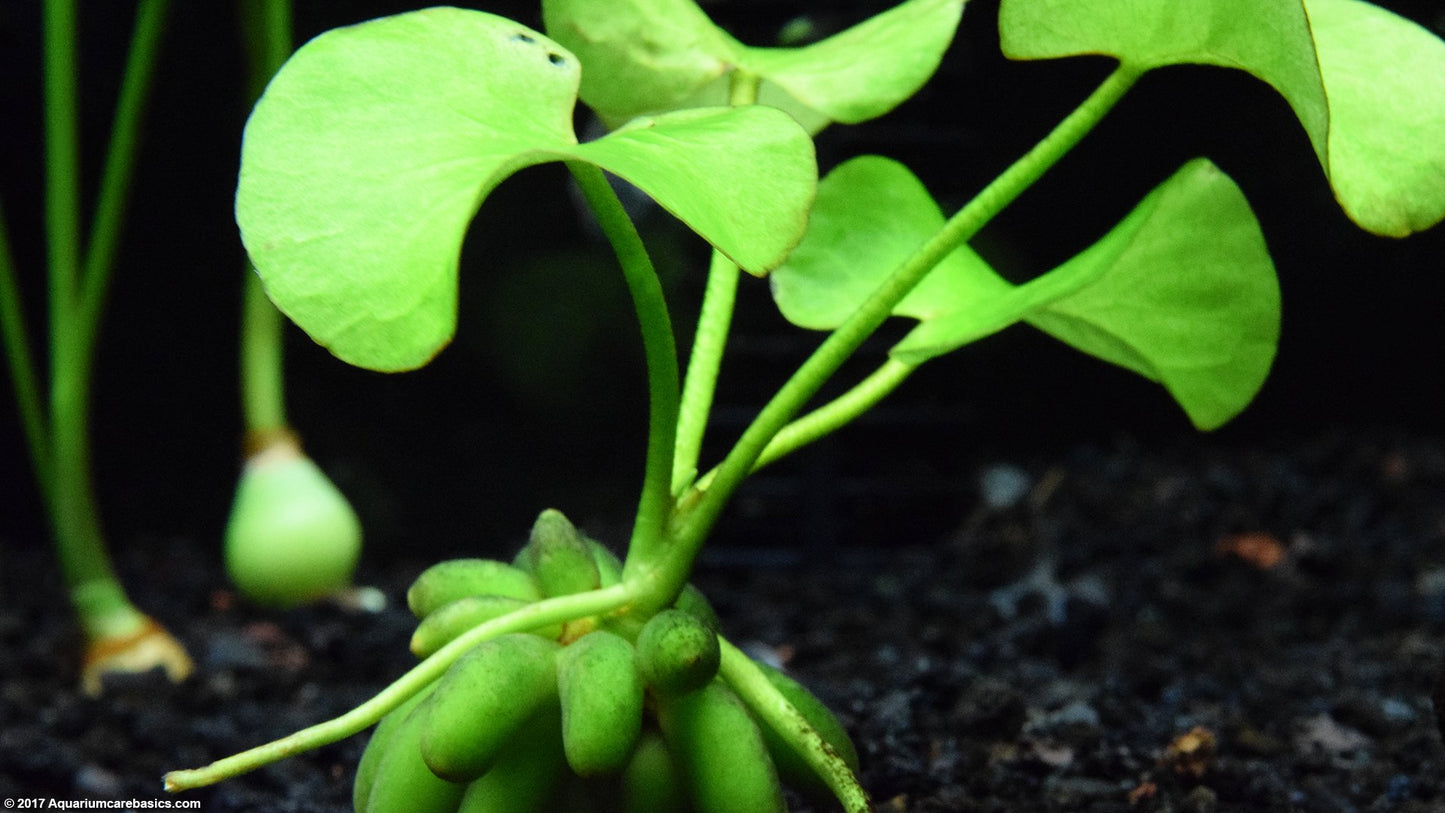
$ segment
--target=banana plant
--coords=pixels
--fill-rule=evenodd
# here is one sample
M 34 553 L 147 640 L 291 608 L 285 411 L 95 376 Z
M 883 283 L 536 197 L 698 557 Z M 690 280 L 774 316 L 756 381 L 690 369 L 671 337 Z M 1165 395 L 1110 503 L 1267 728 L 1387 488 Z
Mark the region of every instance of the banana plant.
M 264 292 L 259 277 L 248 267 L 244 275 L 241 329 L 240 388 L 245 434 L 243 444 L 245 461 L 226 528 L 224 549 L 227 571 L 243 596 L 261 605 L 286 607 L 338 594 L 348 589 L 361 551 L 362 525 L 351 504 L 314 461 L 302 451 L 299 435 L 286 418 L 284 367 L 283 319 Z M 290 54 L 292 45 L 290 0 L 247 0 L 243 5 L 243 26 L 251 62 L 251 96 L 254 100 Z
M 1205 0 L 1143 7 L 1129 0 L 1002 0 L 998 22 L 1003 51 L 1016 60 L 1108 54 L 1116 69 L 1048 134 L 961 208 L 946 214 L 908 167 L 883 156 L 856 156 L 819 179 L 812 144 L 828 127 L 882 116 L 929 81 L 955 36 L 964 0 L 911 0 L 823 41 L 792 49 L 746 46 L 714 24 L 692 0 L 543 0 L 546 34 L 484 12 L 431 8 L 326 32 L 301 48 L 274 79 L 247 122 L 236 208 L 243 239 L 271 300 L 316 340 L 347 363 L 393 372 L 424 366 L 454 335 L 462 234 L 492 188 L 527 166 L 563 161 L 613 248 L 634 302 L 648 376 L 649 435 L 634 525 L 621 559 L 551 508 L 541 512 L 516 560 L 456 559 L 425 570 L 408 591 L 418 665 L 351 713 L 165 780 L 171 791 L 202 786 L 377 726 L 356 774 L 357 811 L 610 810 L 776 811 L 785 809 L 784 786 L 857 812 L 869 809 L 845 726 L 799 683 L 741 653 L 689 578 L 698 553 L 748 474 L 862 416 L 922 364 L 1020 322 L 1162 385 L 1199 429 L 1218 427 L 1248 406 L 1269 372 L 1279 339 L 1281 298 L 1266 240 L 1240 187 L 1206 158 L 1184 163 L 1093 244 L 1021 284 L 1005 279 L 968 245 L 977 232 L 1072 150 L 1149 70 L 1186 62 L 1242 69 L 1275 87 L 1298 116 L 1346 215 L 1371 232 L 1402 237 L 1445 218 L 1445 43 L 1409 21 L 1359 0 Z M 714 466 L 701 468 L 700 449 L 742 272 L 767 280 L 785 318 L 828 335 Z M 713 254 L 685 376 L 668 307 L 644 246 L 604 174 L 629 181 L 712 246 Z M 833 399 L 816 403 L 819 388 L 892 316 L 915 322 L 876 370 Z M 579 99 L 613 130 L 580 143 L 571 126 Z

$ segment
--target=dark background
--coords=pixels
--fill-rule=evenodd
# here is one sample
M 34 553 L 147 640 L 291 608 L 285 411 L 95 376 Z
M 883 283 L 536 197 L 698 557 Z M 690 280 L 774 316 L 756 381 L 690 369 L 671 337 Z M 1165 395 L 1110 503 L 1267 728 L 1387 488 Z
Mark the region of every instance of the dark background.
M 518 174 L 487 201 L 466 244 L 459 334 L 453 346 L 421 372 L 387 376 L 349 368 L 290 330 L 290 415 L 312 454 L 353 498 L 368 526 L 367 562 L 381 565 L 401 554 L 491 553 L 511 549 L 541 507 L 556 506 L 616 544 L 622 541 L 640 476 L 645 413 L 641 360 L 625 290 L 616 273 L 585 273 L 609 262 L 605 248 L 589 240 L 559 169 L 545 166 Z M 975 243 L 1006 274 L 1020 279 L 1041 271 L 1095 240 L 1151 188 L 1192 156 L 1207 155 L 1238 181 L 1257 210 L 1281 277 L 1285 317 L 1280 357 L 1257 403 L 1211 442 L 1277 445 L 1324 432 L 1378 430 L 1430 435 L 1441 430 L 1445 230 L 1398 241 L 1366 236 L 1339 213 L 1302 130 L 1274 91 L 1240 72 L 1176 67 L 1149 75 L 1078 149 L 983 233 Z M 166 38 L 97 366 L 94 439 L 96 477 L 112 544 L 133 545 L 182 538 L 217 549 L 238 467 L 240 422 L 234 371 L 243 257 L 230 211 L 245 103 L 245 69 L 233 3 L 176 3 Z M 927 544 L 954 528 L 974 503 L 979 465 L 1056 457 L 1081 444 L 1196 442 L 1198 436 L 1162 389 L 1019 327 L 929 364 L 867 420 L 769 470 L 744 493 L 719 531 L 717 553 Z M 911 165 L 949 210 L 965 201 L 1084 98 L 1109 67 L 1099 59 L 1010 64 L 997 53 L 996 2 L 974 0 L 942 71 L 919 96 L 876 124 L 829 129 L 819 139 L 823 169 L 860 152 L 886 153 Z M 0 1 L 0 188 L 37 341 L 43 332 L 38 4 Z M 713 430 L 717 452 L 819 339 L 783 324 L 758 281 L 744 289 Z M 82 3 L 82 69 L 87 178 L 96 175 L 130 24 L 131 4 Z M 46 534 L 9 392 L 0 399 L 0 544 L 41 544 Z M 685 348 L 706 262 L 702 248 L 656 212 L 643 217 L 676 304 L 679 341 Z M 743 40 L 761 45 L 808 3 L 726 0 L 705 7 Z M 400 2 L 301 2 L 294 29 L 298 43 L 330 27 L 412 8 Z M 825 28 L 844 26 L 888 4 L 839 1 L 817 22 Z M 1434 2 L 1384 3 L 1441 33 L 1445 15 Z M 477 4 L 538 26 L 534 3 Z M 886 341 L 867 348 L 859 372 L 881 361 Z

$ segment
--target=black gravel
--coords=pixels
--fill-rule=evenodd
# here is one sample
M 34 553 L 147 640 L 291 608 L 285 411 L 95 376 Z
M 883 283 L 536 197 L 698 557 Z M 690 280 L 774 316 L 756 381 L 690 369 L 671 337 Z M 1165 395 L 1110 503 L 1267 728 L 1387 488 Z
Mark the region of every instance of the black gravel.
M 1445 759 L 1430 698 L 1445 640 L 1445 443 L 1427 437 L 1336 436 L 1273 448 L 1231 448 L 1204 440 L 1158 449 L 1129 442 L 1079 447 L 1054 459 L 1008 461 L 979 472 L 990 492 L 957 495 L 965 521 L 944 539 L 899 541 L 787 565 L 749 566 L 746 557 L 716 557 L 697 574 L 736 641 L 784 664 L 838 711 L 861 749 L 864 784 L 883 811 L 1420 811 L 1445 809 Z M 120 553 L 136 598 L 184 637 L 199 661 L 198 675 L 176 687 L 149 675 L 115 682 L 103 701 L 85 699 L 74 690 L 76 640 L 46 546 L 36 539 L 5 539 L 0 580 L 0 798 L 154 799 L 167 769 L 194 766 L 343 712 L 408 667 L 410 620 L 398 598 L 424 561 L 399 561 L 361 575 L 392 598 L 393 608 L 374 615 L 332 606 L 266 614 L 236 602 L 225 586 L 213 546 L 184 541 L 135 543 Z M 193 794 L 207 811 L 336 811 L 349 809 L 349 782 L 365 738 L 358 737 Z

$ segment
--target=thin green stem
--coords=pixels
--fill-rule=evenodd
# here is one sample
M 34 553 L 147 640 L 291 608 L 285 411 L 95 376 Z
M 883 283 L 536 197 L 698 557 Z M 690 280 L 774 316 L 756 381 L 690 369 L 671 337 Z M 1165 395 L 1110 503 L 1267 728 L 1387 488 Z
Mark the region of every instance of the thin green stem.
M 703 439 L 711 410 L 722 359 L 733 314 L 740 275 L 739 267 L 715 248 L 712 255 L 702 306 L 687 369 L 681 402 L 677 443 L 672 474 L 672 493 L 676 495 L 690 485 L 697 472 Z
M 165 790 L 173 792 L 206 786 L 312 749 L 335 742 L 370 727 L 417 692 L 442 676 L 460 656 L 480 643 L 504 634 L 525 631 L 554 624 L 564 624 L 584 617 L 608 614 L 622 610 L 637 599 L 641 581 L 620 583 L 608 588 L 543 600 L 481 624 L 464 633 L 421 662 L 365 703 L 340 716 L 268 743 L 222 759 L 202 768 L 173 771 L 164 776 Z
M 663 566 L 671 577 L 685 577 L 700 547 L 739 484 L 751 472 L 769 444 L 823 384 L 889 316 L 893 308 L 927 273 L 1036 181 L 1086 135 L 1135 83 L 1140 72 L 1121 65 L 1079 106 L 1030 151 L 1014 163 L 949 220 L 940 231 L 904 262 L 844 324 L 837 328 L 801 366 L 757 416 L 715 472 L 706 491 L 687 503 L 689 510 L 679 516 L 668 561 Z
M 0 336 L 3 340 L 10 375 L 24 434 L 30 455 L 33 470 L 44 501 L 47 505 L 51 503 L 51 450 L 44 402 L 41 398 L 18 279 L 7 231 L 3 207 L 0 207 Z
M 900 385 L 918 367 L 890 358 L 869 376 L 842 395 L 784 426 L 768 444 L 753 465 L 755 471 L 800 448 L 819 439 L 844 426 L 869 410 Z
M 80 200 L 77 91 L 76 24 L 74 0 L 45 0 L 43 16 L 43 85 L 46 174 L 45 179 L 45 221 L 50 292 L 50 332 L 52 340 L 69 332 L 80 265 Z
M 258 99 L 271 79 L 289 57 L 293 48 L 292 21 L 292 0 L 244 0 L 241 6 L 242 22 L 251 70 L 248 85 L 248 96 L 253 101 Z
M 815 728 L 778 690 L 758 666 L 744 653 L 719 635 L 721 658 L 719 673 L 755 716 L 767 724 L 797 750 L 806 763 L 830 788 L 847 813 L 867 813 L 870 809 L 868 796 L 847 764 L 822 738 Z
M 87 277 L 81 278 L 81 257 L 75 5 L 72 0 L 46 0 L 43 18 L 46 165 L 46 222 L 50 308 L 50 449 L 48 503 L 59 559 L 77 613 L 90 639 L 122 637 L 139 632 L 148 622 L 130 603 L 117 579 L 103 539 L 90 468 L 89 406 L 93 350 L 123 196 L 134 155 L 134 133 L 155 54 L 163 4 L 150 0 L 141 6 L 117 114 L 96 221 L 95 247 L 85 259 Z M 79 295 L 79 286 L 85 285 L 85 299 Z
M 244 425 L 249 435 L 253 436 L 286 429 L 284 367 L 284 319 L 265 294 L 259 277 L 249 265 L 245 268 L 240 343 L 240 387 Z M 242 7 L 243 20 L 250 63 L 249 95 L 252 101 L 259 98 L 266 85 L 288 58 L 292 49 L 291 0 L 246 0 Z
M 641 330 L 649 389 L 649 428 L 645 470 L 639 505 L 627 557 L 627 567 L 635 567 L 635 561 L 651 561 L 664 543 L 664 530 L 673 506 L 670 484 L 671 468 L 677 431 L 679 402 L 679 378 L 676 345 L 663 291 L 643 242 L 602 171 L 589 163 L 568 162 L 568 167 L 612 246 L 632 297 Z
M 143 0 L 138 7 L 118 99 L 82 271 L 76 328 L 81 334 L 79 341 L 89 355 L 92 351 L 112 273 L 127 197 L 135 167 L 140 121 L 151 86 L 170 0 Z
M 671 493 L 677 495 L 690 485 L 697 473 L 702 445 L 712 405 L 734 309 L 740 273 L 738 266 L 717 249 L 713 249 L 706 286 L 682 391 L 677 438 L 673 464 Z M 762 77 L 739 69 L 730 75 L 730 105 L 739 106 L 755 104 Z
M 279 312 L 267 297 L 258 275 L 248 267 L 244 280 L 240 351 L 240 386 L 244 427 L 252 436 L 285 428 L 287 424 L 284 393 L 284 323 Z
M 103 618 L 126 615 L 123 592 L 107 588 L 117 582 L 102 538 L 89 470 L 88 408 L 89 372 L 81 331 L 77 329 L 76 290 L 80 261 L 78 119 L 76 93 L 76 20 L 73 0 L 46 0 L 43 21 L 46 170 L 46 223 L 50 296 L 50 411 L 51 447 L 49 507 L 60 562 L 75 605 L 88 634 L 115 626 Z

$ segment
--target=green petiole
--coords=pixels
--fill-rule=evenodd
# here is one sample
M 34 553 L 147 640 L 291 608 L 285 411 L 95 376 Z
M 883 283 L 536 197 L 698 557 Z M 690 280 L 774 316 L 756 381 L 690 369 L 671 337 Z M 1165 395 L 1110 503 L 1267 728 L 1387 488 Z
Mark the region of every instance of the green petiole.
M 284 430 L 287 425 L 284 394 L 283 321 L 279 312 L 266 296 L 259 277 L 248 268 L 244 279 L 240 345 L 240 384 L 243 420 L 248 436 L 255 437 Z
M 822 777 L 847 813 L 866 813 L 870 809 L 868 796 L 847 764 L 823 739 L 810 723 L 772 684 L 753 660 L 723 637 L 718 636 L 721 653 L 720 675 L 759 720 L 765 722 L 778 732 L 787 732 L 786 737 L 801 748 L 805 760 L 818 776 Z
M 97 201 L 81 269 L 77 324 L 82 333 L 81 345 L 92 349 L 109 287 L 125 204 L 135 165 L 139 126 L 150 87 L 170 0 L 146 0 L 139 5 L 120 87 L 110 141 L 103 167 Z
M 895 306 L 942 259 L 965 242 L 1037 180 L 1087 134 L 1135 83 L 1141 72 L 1122 64 L 1077 108 L 1036 145 L 948 220 L 941 230 L 898 268 L 844 324 L 837 328 L 803 364 L 758 415 L 720 465 L 705 478 L 707 487 L 677 521 L 675 533 L 677 544 L 666 567 L 691 564 L 729 498 L 796 414 L 824 383 L 888 317 Z M 860 413 L 846 400 L 840 408 L 825 411 L 777 447 L 779 454 L 835 429 Z M 867 385 L 871 388 L 893 389 L 905 377 L 888 373 L 884 380 Z M 871 392 L 856 399 L 860 402 L 881 397 L 883 392 Z
M 0 338 L 3 342 L 17 404 L 34 474 L 46 505 L 52 501 L 50 465 L 51 453 L 48 426 L 35 368 L 12 252 L 10 248 L 3 209 L 0 207 Z
M 152 80 L 168 0 L 146 0 L 138 6 L 88 241 L 82 241 L 81 215 L 76 8 L 74 0 L 46 0 L 42 15 L 42 39 L 45 161 L 44 207 L 48 284 L 48 400 L 41 393 L 23 321 L 13 263 L 5 238 L 0 234 L 0 316 L 27 442 L 50 520 L 62 571 L 89 646 L 82 682 L 87 692 L 98 693 L 103 672 L 144 670 L 160 664 L 176 680 L 191 670 L 191 664 L 180 644 L 130 603 L 114 572 L 101 529 L 90 469 L 89 406 L 94 353 L 121 224 L 126 194 L 134 170 L 139 119 Z
M 713 249 L 702 303 L 683 387 L 671 490 L 674 496 L 681 494 L 697 474 L 701 448 L 711 409 L 733 314 L 740 275 L 740 268 L 720 251 Z M 730 104 L 737 106 L 756 104 L 761 77 L 739 69 L 730 74 Z
M 642 334 L 649 387 L 649 431 L 644 478 L 633 534 L 628 546 L 627 567 L 636 568 L 636 562 L 650 562 L 664 543 L 664 530 L 673 506 L 670 483 L 679 412 L 677 353 L 670 318 L 661 286 L 645 248 L 632 223 L 600 169 L 590 164 L 568 161 L 568 166 L 615 252 L 633 300 Z M 661 603 L 671 600 L 663 595 Z
M 251 436 L 284 431 L 287 426 L 284 392 L 284 367 L 283 320 L 280 313 L 266 296 L 258 275 L 248 264 L 244 273 L 240 352 L 240 384 L 244 425 Z M 291 0 L 247 0 L 241 9 L 250 64 L 249 98 L 253 102 L 260 96 L 269 80 L 280 68 L 292 51 Z

